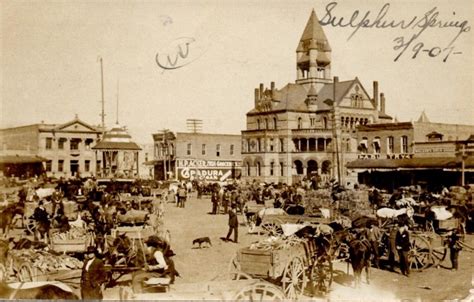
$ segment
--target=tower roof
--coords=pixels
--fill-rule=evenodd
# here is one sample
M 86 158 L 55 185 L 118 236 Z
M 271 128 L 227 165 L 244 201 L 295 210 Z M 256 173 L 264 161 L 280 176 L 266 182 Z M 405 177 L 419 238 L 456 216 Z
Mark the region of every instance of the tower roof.
M 327 51 L 331 51 L 328 40 L 320 24 L 317 16 L 314 9 L 313 9 L 310 16 L 299 42 L 304 42 L 313 40 L 318 45 L 325 45 L 323 50 Z
M 417 122 L 424 123 L 429 123 L 430 121 L 427 116 L 424 110 L 423 110 Z

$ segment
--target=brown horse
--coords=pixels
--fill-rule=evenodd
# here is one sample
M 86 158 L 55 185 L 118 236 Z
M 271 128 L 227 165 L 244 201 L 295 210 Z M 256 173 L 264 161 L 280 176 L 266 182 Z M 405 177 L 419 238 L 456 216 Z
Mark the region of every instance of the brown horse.
M 361 281 L 361 274 L 363 269 L 365 268 L 366 274 L 366 281 L 369 285 L 370 272 L 369 274 L 370 269 L 371 249 L 371 245 L 369 241 L 364 237 L 360 237 L 362 238 L 352 240 L 349 244 L 349 248 L 350 260 L 354 273 L 355 283 L 355 287 L 360 287 Z
M 15 205 L 11 205 L 6 208 L 0 213 L 0 228 L 3 232 L 3 236 L 6 238 L 7 237 L 14 218 L 16 217 L 14 216 L 20 215 L 20 217 L 23 217 L 24 213 L 24 209 L 22 207 Z
M 80 298 L 73 293 L 71 289 L 66 285 L 62 283 L 58 282 L 52 282 L 48 283 L 44 282 L 39 284 L 31 282 L 16 284 L 14 284 L 18 286 L 8 285 L 3 282 L 0 282 L 0 299 L 5 300 L 21 299 L 36 300 L 40 299 L 55 300 L 77 300 Z

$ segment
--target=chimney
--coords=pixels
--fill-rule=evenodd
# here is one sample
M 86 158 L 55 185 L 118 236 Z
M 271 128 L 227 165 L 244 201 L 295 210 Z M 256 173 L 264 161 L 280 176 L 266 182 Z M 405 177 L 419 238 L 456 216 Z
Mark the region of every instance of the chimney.
M 383 113 L 385 113 L 385 98 L 384 93 L 380 93 L 380 111 Z
M 378 81 L 373 81 L 373 93 L 374 97 L 375 109 L 378 109 L 379 103 L 379 96 Z
M 256 102 L 260 99 L 260 95 L 259 88 L 255 88 L 255 92 L 254 90 L 255 94 L 255 102 Z
M 260 91 L 260 96 L 263 96 L 264 88 L 263 82 L 262 84 L 261 82 L 259 87 Z

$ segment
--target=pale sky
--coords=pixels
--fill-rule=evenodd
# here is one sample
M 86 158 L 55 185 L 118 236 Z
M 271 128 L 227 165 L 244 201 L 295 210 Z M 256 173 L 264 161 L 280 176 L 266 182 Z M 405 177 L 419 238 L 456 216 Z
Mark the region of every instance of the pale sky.
M 119 123 L 127 126 L 137 143 L 152 143 L 151 134 L 164 127 L 175 131 L 186 131 L 186 118 L 203 119 L 203 132 L 239 134 L 245 127 L 245 114 L 254 107 L 254 89 L 262 82 L 267 86 L 274 80 L 278 89 L 296 79 L 295 50 L 312 9 L 323 19 L 330 1 L 309 1 L 24 1 L 0 1 L 1 31 L 1 54 L 0 127 L 18 126 L 33 123 L 63 123 L 73 119 L 76 113 L 83 121 L 96 125 L 100 123 L 101 93 L 99 56 L 103 58 L 105 84 L 106 126 L 115 124 L 117 85 L 119 81 Z M 395 38 L 403 36 L 407 42 L 419 29 L 390 29 L 362 28 L 348 41 L 354 28 L 327 26 L 323 27 L 332 49 L 332 73 L 342 81 L 358 77 L 371 95 L 373 79 L 379 81 L 380 91 L 386 93 L 387 113 L 403 121 L 416 120 L 423 109 L 433 122 L 474 124 L 473 85 L 473 30 L 460 34 L 448 59 L 442 62 L 450 50 L 444 50 L 460 31 L 459 27 L 426 29 L 396 62 Z M 388 2 L 365 0 L 361 1 L 342 1 L 333 8 L 331 15 L 349 20 L 354 11 L 359 9 L 358 23 L 369 9 L 369 18 L 373 21 L 385 3 L 390 3 L 385 20 L 408 21 L 417 16 L 417 21 L 431 10 L 442 23 L 460 24 L 465 21 L 463 29 L 467 31 L 474 21 L 473 1 L 400 1 Z M 176 45 L 190 40 L 188 56 L 179 62 L 188 64 L 180 68 L 164 71 L 156 62 L 157 52 L 163 63 L 165 53 L 175 53 Z M 413 49 L 423 45 L 415 60 Z

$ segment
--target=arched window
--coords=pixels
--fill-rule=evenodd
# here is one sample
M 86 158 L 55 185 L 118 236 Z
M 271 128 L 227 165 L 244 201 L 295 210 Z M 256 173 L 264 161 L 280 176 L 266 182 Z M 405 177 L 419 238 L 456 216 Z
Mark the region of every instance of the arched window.
M 328 128 L 327 117 L 323 117 L 323 128 L 327 129 Z
M 273 119 L 273 129 L 278 129 L 277 126 L 277 119 L 275 116 Z
M 404 154 L 408 153 L 408 137 L 406 136 L 402 136 L 401 139 L 401 153 L 406 153 Z
M 256 175 L 259 176 L 261 176 L 261 166 L 260 162 L 257 162 L 256 167 L 257 167 L 256 171 Z
M 260 119 L 257 119 L 257 128 L 258 130 L 261 129 Z
M 282 137 L 280 140 L 280 152 L 284 152 L 284 140 Z
M 298 119 L 298 123 L 297 127 L 298 129 L 302 129 L 302 119 L 300 116 Z
M 394 153 L 394 138 L 393 136 L 389 136 L 388 138 L 387 136 L 387 153 L 390 154 Z
M 268 118 L 265 118 L 265 129 L 269 129 L 269 125 Z
M 251 176 L 251 169 L 250 164 L 248 161 L 246 164 L 247 174 L 247 176 Z

